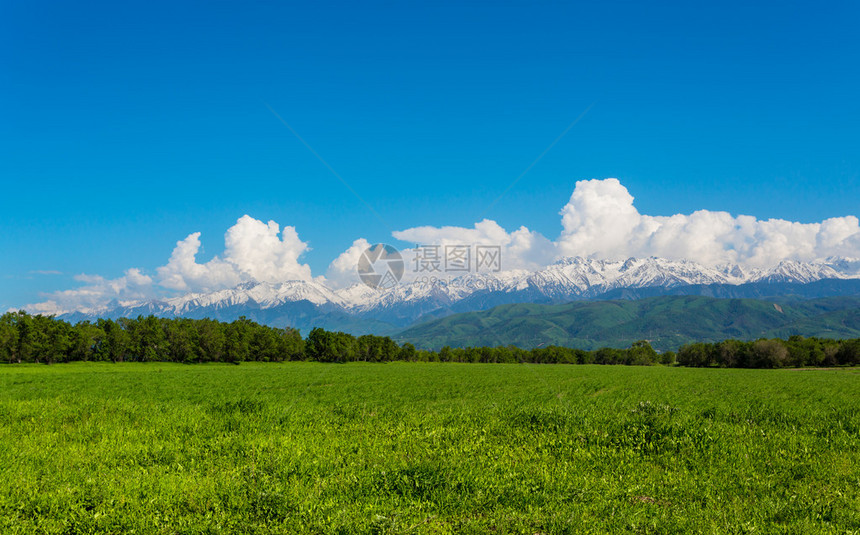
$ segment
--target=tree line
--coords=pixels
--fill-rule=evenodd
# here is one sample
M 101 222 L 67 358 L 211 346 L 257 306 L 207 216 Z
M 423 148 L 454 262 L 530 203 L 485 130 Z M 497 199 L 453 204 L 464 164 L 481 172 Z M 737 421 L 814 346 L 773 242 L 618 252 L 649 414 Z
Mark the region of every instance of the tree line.
M 839 340 L 811 337 L 807 338 L 795 335 L 786 340 L 774 339 L 763 339 L 752 341 L 727 340 L 717 343 L 697 343 L 685 345 L 678 350 L 677 363 L 682 366 L 703 367 L 777 368 L 788 367 L 808 367 L 855 366 L 860 364 L 860 339 Z
M 164 361 L 185 363 L 262 361 L 269 362 L 308 360 L 323 362 L 378 362 L 397 361 L 508 363 L 664 365 L 774 368 L 796 366 L 860 365 L 860 340 L 834 340 L 794 336 L 785 341 L 776 339 L 747 342 L 728 340 L 717 343 L 686 344 L 677 352 L 657 353 L 646 340 L 636 342 L 626 349 L 604 348 L 593 351 L 555 346 L 540 347 L 528 350 L 512 346 L 452 348 L 447 346 L 437 351 L 420 350 L 410 343 L 399 344 L 387 336 L 364 335 L 358 336 L 315 328 L 304 339 L 295 328 L 278 328 L 261 325 L 244 317 L 229 323 L 206 319 L 142 317 L 84 321 L 74 324 L 49 316 L 30 315 L 22 311 L 0 315 L 0 363 L 53 363 L 77 361 L 143 362 Z

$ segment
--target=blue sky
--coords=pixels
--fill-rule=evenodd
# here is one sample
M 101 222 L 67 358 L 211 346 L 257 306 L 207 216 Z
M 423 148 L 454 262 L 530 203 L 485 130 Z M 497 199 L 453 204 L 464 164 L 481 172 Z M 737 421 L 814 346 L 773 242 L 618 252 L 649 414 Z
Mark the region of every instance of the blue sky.
M 470 227 L 485 217 L 512 231 L 522 225 L 554 240 L 562 230 L 559 213 L 579 180 L 615 177 L 628 189 L 640 213 L 658 216 L 709 210 L 810 223 L 860 213 L 860 40 L 857 36 L 860 8 L 856 2 L 718 3 L 702 7 L 693 3 L 572 3 L 568 2 L 296 3 L 6 2 L 0 9 L 0 225 L 0 309 L 38 301 L 39 295 L 80 285 L 71 277 L 83 273 L 115 278 L 132 266 L 152 275 L 166 262 L 177 241 L 201 231 L 200 262 L 224 252 L 224 232 L 244 215 L 293 227 L 310 249 L 302 258 L 317 276 L 357 238 L 392 242 L 391 232 L 425 225 Z M 369 209 L 275 117 L 269 106 L 285 119 L 373 210 Z M 496 203 L 513 181 L 586 109 L 590 111 Z

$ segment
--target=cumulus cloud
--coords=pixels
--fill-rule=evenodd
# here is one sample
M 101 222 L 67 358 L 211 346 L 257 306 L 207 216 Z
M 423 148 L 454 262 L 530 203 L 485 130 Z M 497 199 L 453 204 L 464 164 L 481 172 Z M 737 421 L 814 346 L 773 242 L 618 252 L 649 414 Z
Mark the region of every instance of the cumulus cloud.
M 416 248 L 404 248 L 400 250 L 406 268 L 401 282 L 409 282 L 420 276 L 434 273 L 416 271 L 415 260 L 426 253 L 418 250 L 417 246 L 438 246 L 437 252 L 442 259 L 447 246 L 470 246 L 471 256 L 476 254 L 475 245 L 500 246 L 502 269 L 506 270 L 521 269 L 539 269 L 553 260 L 555 249 L 553 243 L 538 233 L 522 227 L 512 232 L 508 232 L 494 221 L 484 220 L 469 228 L 450 226 L 441 227 L 423 226 L 393 232 L 393 238 L 415 244 Z M 359 238 L 329 265 L 325 279 L 326 283 L 336 288 L 343 288 L 360 282 L 357 272 L 357 265 L 361 254 L 372 245 L 367 239 Z M 470 258 L 471 269 L 475 269 L 475 258 Z M 441 266 L 439 274 L 445 269 Z
M 201 246 L 200 238 L 201 232 L 195 232 L 177 243 L 167 264 L 157 269 L 160 284 L 165 287 L 174 290 L 188 291 L 192 290 L 203 291 L 218 289 L 238 285 L 242 280 L 234 265 L 217 257 L 203 264 L 197 263 L 196 256 Z
M 418 244 L 489 244 L 502 246 L 504 269 L 538 269 L 559 258 L 574 256 L 613 260 L 654 256 L 677 260 L 686 259 L 710 266 L 732 264 L 750 267 L 771 267 L 783 260 L 814 261 L 833 256 L 850 257 L 860 256 L 860 220 L 852 215 L 807 224 L 778 219 L 760 220 L 748 215 L 735 216 L 727 212 L 702 210 L 669 216 L 642 215 L 634 205 L 634 197 L 616 178 L 578 181 L 568 203 L 560 210 L 562 231 L 554 241 L 524 227 L 510 233 L 493 221 L 485 220 L 475 224 L 473 228 L 422 226 L 394 232 L 394 238 Z
M 271 221 L 265 224 L 246 215 L 227 231 L 225 238 L 226 251 L 225 259 L 235 265 L 240 273 L 254 281 L 267 282 L 278 282 L 288 280 L 311 280 L 311 270 L 308 265 L 299 263 L 299 257 L 309 250 L 307 243 L 301 241 L 294 227 L 286 225 L 280 233 L 277 222 Z
M 482 245 L 499 246 L 501 250 L 502 270 L 523 269 L 537 269 L 546 265 L 554 259 L 555 248 L 553 243 L 539 233 L 530 230 L 524 226 L 512 232 L 508 232 L 495 221 L 485 219 L 475 224 L 473 228 L 447 226 L 443 227 L 422 226 L 393 232 L 394 238 L 419 245 L 439 245 L 444 252 L 444 246 L 466 245 L 471 246 Z M 406 251 L 407 256 L 414 256 L 414 248 Z
M 735 264 L 756 267 L 769 267 L 783 260 L 813 261 L 831 256 L 856 256 L 860 250 L 860 225 L 856 216 L 848 216 L 807 224 L 778 219 L 761 220 L 745 215 L 734 216 L 726 212 L 699 210 L 688 215 L 654 216 L 640 214 L 633 204 L 634 198 L 617 179 L 578 181 L 570 200 L 561 210 L 563 231 L 556 242 L 559 255 L 617 259 L 633 256 L 655 256 L 673 259 L 689 259 L 706 265 Z
M 354 241 L 352 245 L 345 251 L 338 256 L 328 267 L 325 278 L 329 285 L 338 288 L 346 287 L 360 282 L 357 271 L 357 266 L 360 256 L 372 245 L 365 238 L 361 238 Z
M 149 298 L 153 296 L 153 279 L 143 273 L 138 268 L 127 269 L 123 276 L 115 279 L 106 279 L 97 275 L 80 274 L 74 277 L 78 282 L 83 282 L 84 286 L 71 290 L 60 291 L 49 294 L 46 301 L 27 305 L 21 308 L 33 314 L 53 315 L 76 310 L 83 311 L 96 310 L 112 301 L 121 301 Z
M 308 249 L 308 245 L 300 239 L 294 227 L 286 226 L 282 232 L 275 221 L 265 223 L 246 215 L 238 220 L 236 224 L 228 229 L 225 235 L 225 250 L 223 259 L 217 256 L 205 263 L 198 263 L 196 257 L 201 246 L 200 232 L 193 233 L 177 243 L 167 264 L 157 269 L 160 285 L 173 290 L 190 291 L 211 291 L 233 287 L 242 282 L 280 282 L 290 280 L 311 280 L 311 268 L 306 264 L 299 263 L 299 259 Z
M 168 296 L 170 291 L 189 292 L 205 292 L 234 287 L 243 282 L 281 282 L 291 280 L 311 280 L 311 268 L 298 259 L 310 248 L 300 239 L 294 227 L 286 226 L 282 231 L 275 221 L 265 223 L 245 215 L 226 231 L 224 239 L 225 247 L 223 257 L 216 256 L 205 263 L 198 263 L 196 257 L 201 247 L 200 233 L 196 232 L 177 242 L 167 264 L 156 269 L 156 280 L 135 268 L 127 270 L 124 276 L 109 280 L 97 275 L 79 275 L 74 278 L 85 285 L 76 289 L 45 294 L 45 302 L 27 305 L 25 310 L 46 314 L 59 314 L 76 310 L 96 310 L 115 300 L 122 301 Z

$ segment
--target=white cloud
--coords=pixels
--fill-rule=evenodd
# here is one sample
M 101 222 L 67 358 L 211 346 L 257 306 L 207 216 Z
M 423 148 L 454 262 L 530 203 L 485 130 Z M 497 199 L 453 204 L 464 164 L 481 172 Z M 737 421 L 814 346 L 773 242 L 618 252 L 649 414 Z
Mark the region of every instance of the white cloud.
M 633 198 L 615 178 L 603 181 L 598 180 L 578 182 L 568 204 L 561 211 L 563 232 L 559 240 L 559 249 L 562 254 L 573 256 L 588 256 L 594 254 L 613 254 L 629 246 L 629 237 L 640 223 L 640 217 L 633 205 Z M 584 254 L 579 251 L 589 251 Z
M 707 265 L 731 263 L 757 267 L 769 267 L 785 259 L 811 261 L 831 256 L 856 256 L 860 250 L 860 226 L 855 215 L 829 219 L 819 223 L 801 223 L 778 219 L 758 220 L 751 216 L 733 216 L 729 213 L 701 210 L 688 215 L 654 216 L 640 214 L 633 204 L 633 197 L 617 179 L 578 181 L 569 202 L 561 211 L 563 230 L 556 243 L 560 256 L 581 256 L 616 259 L 634 256 L 655 256 L 673 259 L 688 259 Z
M 421 226 L 393 232 L 394 238 L 419 245 L 453 245 L 501 245 L 503 269 L 540 269 L 560 257 L 575 256 L 609 259 L 656 256 L 672 259 L 688 259 L 705 265 L 736 264 L 751 267 L 771 267 L 783 260 L 813 261 L 833 256 L 860 257 L 860 221 L 853 215 L 807 224 L 778 219 L 760 220 L 748 215 L 734 216 L 727 212 L 702 210 L 669 216 L 641 215 L 634 205 L 634 198 L 616 178 L 577 181 L 569 202 L 560 210 L 562 230 L 555 242 L 523 226 L 510 233 L 494 221 L 485 219 L 471 228 L 448 226 Z M 358 256 L 369 244 L 363 239 L 357 241 L 330 266 L 328 277 L 333 280 L 356 282 L 354 271 Z M 408 282 L 415 249 L 406 249 L 402 251 L 407 263 L 406 279 Z
M 61 271 L 57 270 L 32 270 L 28 272 L 31 275 L 38 275 L 49 276 L 60 275 L 64 274 Z
M 44 302 L 26 305 L 22 309 L 34 314 L 54 315 L 77 310 L 96 310 L 114 300 L 122 301 L 153 297 L 153 280 L 138 269 L 134 268 L 126 270 L 124 276 L 114 279 L 106 279 L 100 276 L 83 274 L 75 276 L 75 280 L 86 283 L 82 287 L 72 290 L 59 291 L 46 295 L 48 299 Z
M 300 263 L 298 259 L 308 250 L 307 244 L 301 241 L 294 227 L 288 226 L 281 231 L 278 224 L 272 220 L 266 223 L 245 215 L 226 231 L 224 259 L 216 257 L 203 264 L 197 263 L 196 257 L 201 245 L 199 232 L 190 235 L 177 243 L 167 264 L 157 269 L 160 285 L 173 290 L 190 291 L 211 291 L 233 287 L 242 282 L 278 282 L 290 280 L 311 280 L 311 270 L 308 265 Z
M 189 291 L 210 291 L 235 286 L 243 280 L 234 265 L 217 257 L 203 264 L 197 264 L 196 256 L 201 246 L 200 237 L 201 233 L 195 232 L 177 243 L 167 264 L 157 269 L 160 285 L 172 290 Z
M 326 282 L 333 287 L 338 288 L 346 287 L 360 282 L 357 271 L 357 265 L 360 257 L 363 252 L 368 249 L 371 245 L 366 239 L 361 238 L 354 241 L 348 249 L 342 253 L 330 264 L 326 273 Z
M 196 262 L 196 256 L 201 247 L 200 232 L 193 233 L 177 243 L 166 265 L 157 268 L 157 283 L 138 269 L 128 269 L 123 277 L 109 280 L 97 275 L 77 275 L 74 280 L 85 284 L 80 288 L 47 294 L 45 302 L 27 305 L 24 309 L 35 313 L 58 314 L 74 310 L 93 310 L 106 305 L 114 300 L 134 300 L 166 295 L 169 290 L 187 292 L 205 292 L 234 287 L 243 282 L 278 282 L 290 280 L 311 280 L 311 268 L 299 262 L 299 257 L 308 250 L 308 245 L 300 240 L 294 227 L 287 226 L 282 229 L 272 220 L 266 224 L 245 214 L 225 233 L 225 251 L 222 259 L 217 256 L 202 264 Z
M 554 259 L 555 251 L 552 242 L 540 234 L 523 226 L 510 233 L 494 221 L 486 219 L 475 224 L 473 228 L 447 226 L 443 227 L 422 226 L 393 232 L 394 238 L 420 245 L 439 245 L 444 252 L 444 246 L 453 245 L 496 245 L 501 247 L 502 270 L 523 269 L 537 269 L 546 265 Z M 415 250 L 407 249 L 404 256 L 411 258 Z
M 298 258 L 309 250 L 307 243 L 301 241 L 294 227 L 285 225 L 279 236 L 279 225 L 272 220 L 265 224 L 246 215 L 227 231 L 225 238 L 226 251 L 224 259 L 236 265 L 238 271 L 251 280 L 263 282 L 278 282 L 288 280 L 311 280 L 311 270 L 308 265 L 299 263 Z

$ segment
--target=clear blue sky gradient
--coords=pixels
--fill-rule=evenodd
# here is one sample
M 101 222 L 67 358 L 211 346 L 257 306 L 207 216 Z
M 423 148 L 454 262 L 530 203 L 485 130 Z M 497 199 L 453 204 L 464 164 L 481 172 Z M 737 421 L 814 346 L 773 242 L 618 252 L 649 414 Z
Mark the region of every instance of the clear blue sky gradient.
M 0 13 L 0 308 L 39 300 L 38 293 L 73 287 L 72 274 L 95 273 L 114 278 L 131 266 L 150 272 L 166 262 L 176 241 L 195 231 L 203 232 L 204 261 L 223 250 L 223 232 L 243 214 L 292 226 L 313 249 L 305 258 L 317 275 L 358 237 L 391 242 L 390 231 L 421 225 L 471 225 L 484 216 L 511 230 L 523 224 L 553 239 L 561 231 L 559 214 L 578 179 L 617 177 L 631 191 L 640 212 L 660 216 L 706 209 L 808 222 L 860 213 L 860 5 L 856 2 L 701 3 L 519 2 L 357 2 L 215 3 L 135 2 L 35 2 L 3 2 Z M 491 209 L 486 209 L 580 113 L 593 103 L 591 111 Z M 380 216 L 373 215 L 265 106 L 274 108 Z M 64 275 L 39 275 L 48 269 Z

